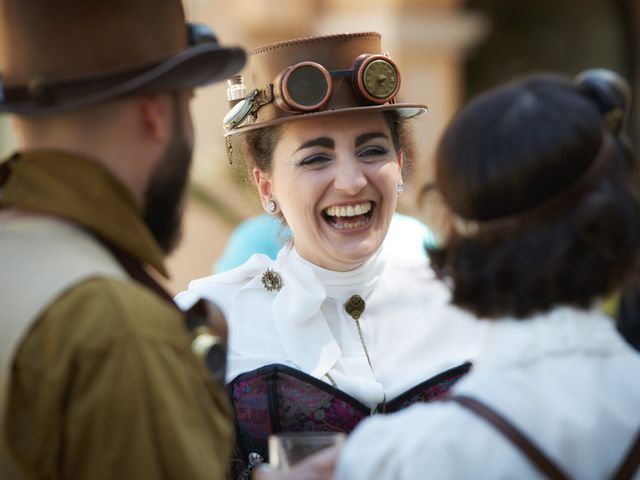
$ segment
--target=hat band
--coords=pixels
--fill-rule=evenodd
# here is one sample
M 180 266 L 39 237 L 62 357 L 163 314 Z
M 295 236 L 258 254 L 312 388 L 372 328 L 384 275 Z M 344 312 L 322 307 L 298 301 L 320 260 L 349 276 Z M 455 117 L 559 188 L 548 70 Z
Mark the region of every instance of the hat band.
M 62 102 L 69 97 L 73 97 L 80 90 L 95 91 L 106 84 L 110 84 L 124 82 L 130 78 L 134 78 L 157 65 L 157 62 L 137 69 L 118 73 L 107 76 L 102 76 L 94 78 L 71 81 L 52 81 L 45 77 L 41 76 L 35 77 L 30 80 L 26 86 L 2 88 L 1 79 L 0 80 L 0 88 L 3 90 L 0 93 L 0 101 L 4 101 L 16 104 L 26 102 L 32 103 L 43 106 L 47 106 Z
M 504 227 L 518 227 L 533 221 L 538 221 L 554 215 L 563 209 L 577 201 L 587 189 L 593 185 L 601 176 L 605 166 L 610 159 L 613 142 L 611 134 L 604 132 L 600 148 L 596 156 L 587 169 L 575 180 L 557 194 L 530 208 L 511 214 L 486 220 L 477 220 L 464 218 L 454 213 L 452 221 L 456 232 L 463 237 L 473 236 L 477 233 Z
M 45 76 L 39 75 L 28 81 L 26 85 L 5 87 L 0 73 L 0 104 L 5 102 L 11 104 L 30 103 L 40 106 L 49 106 L 66 101 L 70 98 L 75 98 L 80 91 L 85 93 L 98 91 L 110 85 L 122 83 L 137 77 L 161 64 L 160 60 L 122 70 L 101 73 L 83 78 L 70 80 L 51 79 Z M 218 44 L 217 38 L 211 29 L 204 24 L 192 23 L 186 23 L 187 44 L 191 47 L 207 44 Z

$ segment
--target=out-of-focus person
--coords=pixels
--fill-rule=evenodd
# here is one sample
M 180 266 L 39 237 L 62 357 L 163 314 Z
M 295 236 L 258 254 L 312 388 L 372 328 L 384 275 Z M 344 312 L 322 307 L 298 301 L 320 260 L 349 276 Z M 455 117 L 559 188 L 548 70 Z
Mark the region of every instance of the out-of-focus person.
M 368 32 L 288 40 L 251 50 L 243 75 L 246 85 L 235 79 L 231 86 L 245 90 L 226 118 L 226 135 L 232 160 L 246 160 L 266 212 L 285 221 L 293 236 L 274 261 L 265 255 L 255 255 L 235 269 L 191 282 L 188 289 L 177 296 L 176 302 L 186 309 L 201 297 L 219 304 L 228 320 L 230 329 L 227 379 L 236 415 L 238 431 L 236 474 L 242 476 L 245 464 L 260 457 L 267 459 L 267 438 L 271 432 L 348 431 L 373 412 L 393 412 L 416 402 L 436 399 L 466 372 L 482 340 L 482 326 L 463 312 L 450 308 L 448 291 L 431 270 L 424 246 L 426 228 L 419 222 L 394 218 L 398 197 L 404 190 L 403 176 L 413 145 L 406 121 L 426 111 L 425 105 L 404 103 L 397 98 L 401 82 L 400 70 L 391 57 L 383 53 L 380 34 Z
M 242 49 L 221 47 L 210 30 L 203 25 L 187 24 L 180 0 L 120 0 L 101 2 L 81 0 L 0 0 L 0 112 L 12 113 L 20 149 L 0 166 L 0 266 L 0 478 L 94 479 L 135 478 L 224 478 L 233 442 L 233 428 L 227 398 L 213 381 L 203 362 L 192 353 L 184 316 L 147 270 L 166 276 L 164 260 L 178 239 L 183 197 L 191 161 L 194 133 L 189 106 L 195 87 L 228 77 L 242 68 L 246 57 Z

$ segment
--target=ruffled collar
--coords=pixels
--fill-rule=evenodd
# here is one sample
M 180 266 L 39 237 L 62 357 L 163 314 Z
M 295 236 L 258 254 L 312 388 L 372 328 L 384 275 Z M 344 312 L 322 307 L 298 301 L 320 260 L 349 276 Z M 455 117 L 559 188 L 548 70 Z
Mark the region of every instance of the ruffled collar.
M 243 265 L 233 270 L 214 276 L 215 283 L 230 284 L 240 282 L 244 284 L 234 297 L 229 314 L 234 325 L 241 324 L 248 316 L 265 315 L 256 311 L 256 300 L 261 295 L 271 295 L 271 317 L 280 342 L 288 358 L 302 370 L 318 378 L 324 376 L 341 358 L 342 352 L 334 337 L 322 310 L 323 303 L 331 297 L 339 304 L 343 303 L 352 295 L 357 294 L 366 299 L 379 282 L 387 264 L 385 250 L 383 246 L 359 268 L 346 272 L 336 272 L 321 268 L 302 258 L 292 245 L 285 245 L 274 262 L 263 255 L 254 255 Z M 283 283 L 279 290 L 268 291 L 263 282 L 263 275 L 268 269 L 278 275 Z M 241 351 L 251 351 L 252 346 L 243 344 L 251 340 L 249 335 L 231 333 L 231 347 Z
M 282 249 L 280 253 L 283 257 L 287 256 L 289 262 L 298 263 L 312 271 L 316 280 L 325 287 L 327 297 L 333 298 L 337 301 L 343 301 L 356 293 L 364 298 L 366 298 L 379 282 L 380 278 L 384 271 L 387 264 L 384 246 L 381 246 L 366 262 L 355 269 L 350 271 L 342 272 L 334 271 L 325 269 L 314 264 L 303 258 L 294 247 L 288 247 L 290 250 Z

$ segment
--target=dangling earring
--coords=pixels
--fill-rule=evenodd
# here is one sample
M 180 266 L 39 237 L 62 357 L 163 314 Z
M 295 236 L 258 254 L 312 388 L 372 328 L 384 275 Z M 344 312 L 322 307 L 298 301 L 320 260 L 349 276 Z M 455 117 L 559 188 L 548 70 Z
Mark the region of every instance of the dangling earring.
M 397 194 L 400 195 L 404 190 L 404 184 L 402 178 L 400 178 L 397 185 Z
M 269 214 L 273 214 L 276 212 L 277 206 L 276 202 L 272 199 L 271 199 L 266 202 L 266 210 Z

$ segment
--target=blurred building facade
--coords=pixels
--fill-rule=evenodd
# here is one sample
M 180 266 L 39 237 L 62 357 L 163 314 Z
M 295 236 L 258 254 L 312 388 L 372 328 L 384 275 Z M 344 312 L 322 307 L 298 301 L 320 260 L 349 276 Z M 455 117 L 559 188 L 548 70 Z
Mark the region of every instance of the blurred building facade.
M 417 188 L 430 178 L 430 161 L 437 139 L 451 117 L 469 96 L 514 77 L 537 70 L 552 69 L 573 75 L 585 68 L 596 66 L 611 68 L 630 78 L 639 92 L 640 66 L 640 5 L 636 0 L 529 0 L 338 0 L 189 0 L 186 5 L 191 19 L 212 25 L 222 42 L 240 45 L 248 49 L 267 43 L 303 36 L 358 31 L 380 31 L 384 47 L 399 64 L 402 72 L 401 99 L 429 104 L 430 112 L 414 122 L 418 155 L 413 159 L 414 171 L 409 190 L 403 195 L 401 208 L 406 212 L 421 215 L 415 206 Z M 238 222 L 259 212 L 257 197 L 242 179 L 242 165 L 228 165 L 221 130 L 221 121 L 227 110 L 226 87 L 220 84 L 199 91 L 193 105 L 198 145 L 185 221 L 183 243 L 168 261 L 172 276 L 171 289 L 177 291 L 185 288 L 189 280 L 209 273 L 214 260 L 221 252 L 229 234 Z M 4 155 L 16 146 L 5 119 L 0 119 L 0 154 Z M 639 118 L 633 118 L 633 131 L 638 132 Z

